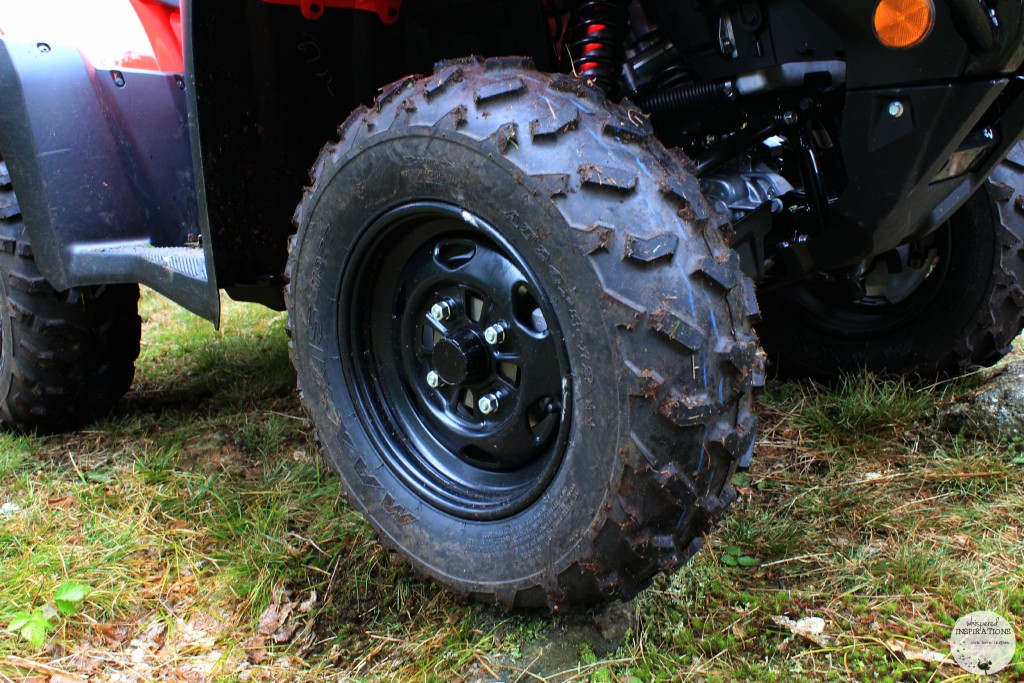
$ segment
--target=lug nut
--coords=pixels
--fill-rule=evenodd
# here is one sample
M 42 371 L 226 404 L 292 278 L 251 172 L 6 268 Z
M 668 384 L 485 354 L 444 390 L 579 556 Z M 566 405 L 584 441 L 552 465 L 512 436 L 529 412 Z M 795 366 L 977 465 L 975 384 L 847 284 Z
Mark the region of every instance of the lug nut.
M 448 299 L 443 299 L 432 306 L 430 310 L 431 317 L 438 321 L 445 321 L 451 317 L 453 304 L 452 300 Z
M 506 337 L 506 325 L 504 322 L 500 322 L 485 328 L 483 336 L 487 344 L 491 345 L 495 345 L 503 343 Z
M 487 415 L 497 412 L 500 407 L 500 396 L 495 393 L 491 393 L 484 396 L 479 399 L 477 406 L 482 414 Z
M 429 387 L 434 388 L 438 388 L 441 384 L 441 380 L 439 375 L 434 371 L 429 371 L 426 376 L 426 380 Z

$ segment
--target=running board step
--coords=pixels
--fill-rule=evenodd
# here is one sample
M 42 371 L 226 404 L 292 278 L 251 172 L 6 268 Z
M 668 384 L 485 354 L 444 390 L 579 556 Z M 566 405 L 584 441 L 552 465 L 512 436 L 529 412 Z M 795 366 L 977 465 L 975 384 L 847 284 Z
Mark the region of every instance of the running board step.
M 211 297 L 204 250 L 200 247 L 155 247 L 144 241 L 90 244 L 79 244 L 72 247 L 70 270 L 76 273 L 77 284 L 107 284 L 136 282 L 148 286 L 203 317 L 213 319 L 216 315 L 215 299 Z

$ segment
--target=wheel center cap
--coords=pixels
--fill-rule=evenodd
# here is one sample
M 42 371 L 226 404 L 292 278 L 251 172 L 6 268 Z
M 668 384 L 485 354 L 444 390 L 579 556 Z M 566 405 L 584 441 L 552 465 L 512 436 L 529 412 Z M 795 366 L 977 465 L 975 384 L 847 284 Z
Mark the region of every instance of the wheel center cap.
M 489 356 L 485 343 L 476 333 L 469 329 L 460 329 L 436 343 L 433 353 L 433 368 L 445 383 L 451 385 L 470 384 L 478 382 L 486 377 L 489 367 Z

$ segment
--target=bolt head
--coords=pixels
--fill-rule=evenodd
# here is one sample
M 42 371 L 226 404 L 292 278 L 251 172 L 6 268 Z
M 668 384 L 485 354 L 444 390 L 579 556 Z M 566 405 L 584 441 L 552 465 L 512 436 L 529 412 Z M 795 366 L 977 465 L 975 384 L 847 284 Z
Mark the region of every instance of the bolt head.
M 794 112 L 788 111 L 783 114 L 783 118 L 784 122 L 788 125 L 793 125 L 798 122 L 798 117 Z
M 501 322 L 487 327 L 484 331 L 484 339 L 488 345 L 496 345 L 504 342 L 506 335 L 506 328 Z
M 481 413 L 485 415 L 488 415 L 496 412 L 500 408 L 499 397 L 495 394 L 487 394 L 479 399 L 477 406 Z
M 451 304 L 446 300 L 442 300 L 431 306 L 430 313 L 431 317 L 438 321 L 443 321 L 448 319 L 451 315 Z
M 903 103 L 899 101 L 893 101 L 888 104 L 887 110 L 889 115 L 894 118 L 900 118 L 904 113 L 905 109 Z
M 431 371 L 427 373 L 426 380 L 429 387 L 434 388 L 438 388 L 441 383 L 440 377 L 435 371 Z

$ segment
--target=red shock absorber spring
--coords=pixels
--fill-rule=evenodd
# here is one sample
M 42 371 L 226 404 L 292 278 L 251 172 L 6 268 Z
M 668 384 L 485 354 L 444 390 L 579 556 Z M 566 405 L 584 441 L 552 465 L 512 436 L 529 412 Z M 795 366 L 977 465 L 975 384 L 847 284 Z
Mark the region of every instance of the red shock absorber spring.
M 614 95 L 620 80 L 625 54 L 624 41 L 628 23 L 627 0 L 583 0 L 574 7 L 566 42 L 576 74 L 593 81 L 609 95 Z

